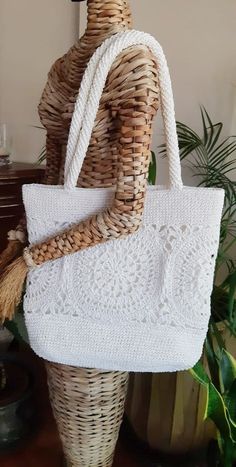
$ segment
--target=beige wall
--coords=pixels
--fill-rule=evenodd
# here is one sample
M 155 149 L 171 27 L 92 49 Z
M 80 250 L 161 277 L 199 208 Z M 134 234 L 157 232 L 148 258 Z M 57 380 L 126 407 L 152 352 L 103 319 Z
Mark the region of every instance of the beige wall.
M 47 74 L 52 63 L 70 47 L 75 39 L 78 28 L 78 6 L 67 0 L 0 0 L 0 121 L 11 123 L 14 139 L 14 159 L 21 161 L 35 161 L 44 141 L 44 132 L 35 129 L 30 125 L 38 125 L 37 107 Z
M 131 0 L 134 17 L 134 28 L 151 32 L 162 44 L 167 56 L 171 72 L 175 96 L 177 118 L 188 123 L 198 129 L 200 124 L 198 105 L 203 103 L 215 119 L 225 121 L 225 133 L 236 133 L 236 0 Z M 76 38 L 79 23 L 78 16 L 78 6 L 67 0 L 0 0 L 0 121 L 7 121 L 13 124 L 14 134 L 14 160 L 34 160 L 39 151 L 44 138 L 40 131 L 29 126 L 38 123 L 37 106 L 47 73 L 52 62 L 67 50 Z M 82 33 L 85 23 L 86 2 L 81 5 L 80 32 Z M 160 119 L 156 125 L 153 147 L 156 148 L 161 132 L 161 124 Z
M 236 134 L 236 0 L 130 0 L 134 18 L 134 28 L 151 33 L 157 38 L 163 47 L 167 57 L 172 78 L 175 99 L 177 119 L 193 126 L 196 130 L 200 129 L 199 105 L 203 103 L 212 117 L 225 123 L 225 134 Z M 161 123 L 159 118 L 156 123 L 153 144 L 155 150 L 161 138 Z M 83 3 L 81 9 L 81 31 L 85 28 L 85 7 Z M 159 165 L 163 174 L 165 164 L 161 161 Z

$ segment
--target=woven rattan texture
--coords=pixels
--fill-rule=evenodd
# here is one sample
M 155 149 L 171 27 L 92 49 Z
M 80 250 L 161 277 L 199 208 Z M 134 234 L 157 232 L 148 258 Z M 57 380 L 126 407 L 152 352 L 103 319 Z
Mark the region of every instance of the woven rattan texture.
M 144 45 L 127 48 L 116 60 L 109 74 L 101 101 L 88 152 L 78 182 L 79 187 L 102 187 L 117 186 L 115 198 L 113 206 L 101 215 L 96 215 L 72 229 L 31 249 L 31 254 L 36 265 L 45 262 L 99 243 L 131 233 L 137 230 L 141 222 L 143 210 L 147 175 L 150 158 L 150 147 L 153 118 L 158 108 L 158 91 L 156 62 L 150 51 Z M 100 34 L 90 26 L 82 39 L 62 59 L 57 61 L 50 71 L 48 81 L 39 108 L 41 119 L 47 130 L 47 143 L 48 157 L 46 177 L 49 184 L 62 184 L 63 177 L 66 143 L 75 101 L 84 68 L 95 49 L 105 38 L 119 29 L 119 18 L 123 29 L 129 27 L 130 21 L 126 1 L 122 2 L 117 0 L 112 3 L 89 2 L 89 19 L 97 15 L 98 22 L 92 23 L 93 27 L 100 25 L 100 16 L 104 19 L 108 13 L 114 22 L 118 10 L 118 21 L 115 26 Z M 106 4 L 113 5 L 113 10 L 106 10 Z
M 57 421 L 58 428 L 63 444 L 64 450 L 68 463 L 72 467 L 110 467 L 112 464 L 115 447 L 123 414 L 128 378 L 127 373 L 117 372 L 100 372 L 96 370 L 79 369 L 71 366 L 49 364 L 46 363 L 50 393 L 54 414 Z
M 155 59 L 145 46 L 127 48 L 116 60 L 109 74 L 101 101 L 87 155 L 78 182 L 79 187 L 104 187 L 117 186 L 114 205 L 101 216 L 95 216 L 82 223 L 78 227 L 47 241 L 31 250 L 34 262 L 38 264 L 110 239 L 133 232 L 140 226 L 143 210 L 146 181 L 150 156 L 151 131 L 152 123 L 158 107 L 157 73 Z M 113 372 L 105 373 L 97 370 L 83 369 L 47 363 L 47 368 L 52 405 L 66 456 L 70 465 L 74 467 L 111 467 L 115 446 L 122 417 L 128 373 Z M 39 107 L 41 120 L 47 131 L 47 162 L 45 184 L 63 184 L 64 163 L 69 129 L 77 94 L 86 65 L 97 47 L 108 37 L 117 32 L 131 27 L 131 15 L 127 0 L 88 0 L 88 25 L 84 35 L 65 56 L 55 62 L 51 70 Z

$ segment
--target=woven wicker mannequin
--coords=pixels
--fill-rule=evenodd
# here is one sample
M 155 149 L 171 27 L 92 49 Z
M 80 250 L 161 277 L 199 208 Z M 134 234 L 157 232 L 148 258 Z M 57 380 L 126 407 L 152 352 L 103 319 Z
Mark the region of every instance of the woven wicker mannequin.
M 116 186 L 116 194 L 113 206 L 102 214 L 93 217 L 64 233 L 39 245 L 30 248 L 29 254 L 33 263 L 38 266 L 46 261 L 90 247 L 102 242 L 135 232 L 141 224 L 150 154 L 152 123 L 158 107 L 158 84 L 156 62 L 151 52 L 144 46 L 135 46 L 126 49 L 115 61 L 109 74 L 100 104 L 89 148 L 78 182 L 79 187 L 105 187 Z M 111 466 L 123 412 L 128 378 L 128 374 L 123 372 L 106 372 L 93 369 L 84 369 L 46 362 L 50 394 L 53 408 L 68 464 L 74 467 L 107 467 Z M 40 118 L 47 131 L 47 162 L 45 184 L 59 184 L 63 182 L 64 165 L 69 128 L 75 101 L 86 65 L 97 47 L 108 37 L 131 26 L 131 15 L 127 0 L 88 0 L 88 22 L 85 34 L 69 51 L 65 56 L 55 62 L 51 70 L 39 107 Z

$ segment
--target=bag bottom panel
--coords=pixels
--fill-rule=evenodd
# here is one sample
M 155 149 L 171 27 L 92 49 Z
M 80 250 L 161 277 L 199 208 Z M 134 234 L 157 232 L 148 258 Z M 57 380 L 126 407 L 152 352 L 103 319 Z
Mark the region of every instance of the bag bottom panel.
M 194 366 L 201 356 L 203 345 L 207 330 L 198 332 L 190 329 L 186 330 L 180 327 L 162 326 L 146 329 L 142 326 L 133 328 L 121 324 L 115 327 L 103 324 L 86 321 L 77 317 L 68 319 L 64 316 L 51 316 L 33 315 L 26 313 L 25 317 L 31 345 L 36 354 L 48 361 L 80 367 L 95 368 L 110 371 L 161 372 L 170 372 L 188 369 Z

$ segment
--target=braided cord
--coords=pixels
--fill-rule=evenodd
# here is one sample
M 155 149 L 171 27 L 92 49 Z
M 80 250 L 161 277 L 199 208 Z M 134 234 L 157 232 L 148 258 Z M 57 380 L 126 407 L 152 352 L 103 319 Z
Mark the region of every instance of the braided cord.
M 101 97 L 110 68 L 117 56 L 125 49 L 134 45 L 145 45 L 152 51 L 156 58 L 157 62 L 159 81 L 162 113 L 164 125 L 167 153 L 169 164 L 169 179 L 170 187 L 182 189 L 183 185 L 181 174 L 181 168 L 175 118 L 174 101 L 169 71 L 165 56 L 161 46 L 150 34 L 133 30 L 122 32 L 109 38 L 99 47 L 91 59 L 84 74 L 79 95 L 75 107 L 68 144 L 65 171 L 65 188 L 71 189 L 76 186 L 77 182 L 89 144 Z
M 86 113 L 87 108 L 86 108 L 90 90 L 93 83 L 98 64 L 101 58 L 107 49 L 110 44 L 119 34 L 105 40 L 100 47 L 98 47 L 93 55 L 89 61 L 84 73 L 83 78 L 80 85 L 79 94 L 75 104 L 74 110 L 71 122 L 67 145 L 67 150 L 64 171 L 65 181 L 68 177 L 69 168 L 76 153 L 78 158 L 78 151 L 79 137 L 84 117 Z
M 81 250 L 85 248 L 94 246 L 107 240 L 121 237 L 136 232 L 142 221 L 146 183 L 150 153 L 151 129 L 152 122 L 157 109 L 158 91 L 158 80 L 161 87 L 161 102 L 167 141 L 167 150 L 169 158 L 170 174 L 170 187 L 182 188 L 178 144 L 176 132 L 173 98 L 168 68 L 161 47 L 150 35 L 133 31 L 118 34 L 107 40 L 92 58 L 82 80 L 82 89 L 76 103 L 67 150 L 67 158 L 65 174 L 65 189 L 71 190 L 76 186 L 78 178 L 90 141 L 102 94 L 110 68 L 119 53 L 133 45 L 139 44 L 148 46 L 152 53 L 151 63 L 143 57 L 143 62 L 147 76 L 146 86 L 142 90 L 142 100 L 140 96 L 139 81 L 135 79 L 136 67 L 141 65 L 139 60 L 133 62 L 129 74 L 135 77 L 126 83 L 127 75 L 124 75 L 123 88 L 133 92 L 135 97 L 126 108 L 125 98 L 119 109 L 119 114 L 121 126 L 119 142 L 120 146 L 119 150 L 122 161 L 116 162 L 119 175 L 117 179 L 117 189 L 112 207 L 105 210 L 86 219 L 68 230 L 61 232 L 39 244 L 34 245 L 24 252 L 25 263 L 31 267 Z M 152 56 L 159 57 L 156 67 Z

